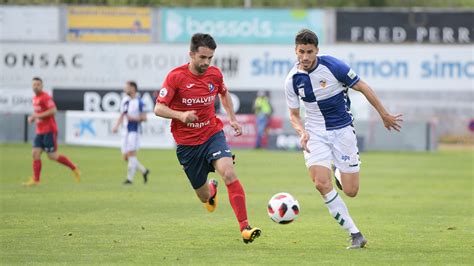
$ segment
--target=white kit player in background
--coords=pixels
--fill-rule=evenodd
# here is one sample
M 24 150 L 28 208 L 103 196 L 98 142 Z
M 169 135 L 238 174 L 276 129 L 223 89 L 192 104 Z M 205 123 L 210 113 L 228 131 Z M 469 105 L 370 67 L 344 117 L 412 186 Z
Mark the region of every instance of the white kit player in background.
M 122 144 L 121 150 L 125 161 L 128 161 L 128 166 L 127 177 L 123 184 L 128 185 L 133 183 L 133 179 L 137 169 L 142 173 L 145 185 L 148 181 L 148 175 L 150 171 L 138 161 L 137 154 L 140 144 L 141 122 L 146 121 L 146 114 L 144 111 L 144 104 L 141 98 L 139 98 L 137 94 L 138 88 L 136 83 L 132 81 L 128 81 L 124 89 L 127 96 L 123 99 L 120 109 L 121 113 L 115 125 L 112 129 L 113 133 L 117 133 L 119 128 L 122 124 L 124 125 L 123 129 Z
M 345 63 L 331 56 L 318 56 L 318 38 L 315 33 L 304 28 L 296 35 L 295 42 L 298 61 L 289 73 L 285 82 L 286 101 L 290 112 L 290 120 L 295 130 L 300 135 L 300 142 L 304 152 L 305 161 L 311 177 L 317 189 L 321 194 L 330 213 L 340 226 L 351 235 L 349 249 L 365 247 L 367 241 L 361 233 L 352 219 L 344 202 L 332 185 L 331 178 L 331 169 L 335 169 L 336 184 L 348 197 L 354 197 L 358 194 L 360 164 L 358 147 L 353 122 L 353 118 L 350 112 L 350 101 L 348 97 L 348 89 L 351 88 L 362 93 L 379 114 L 387 130 L 400 130 L 401 114 L 393 115 L 387 112 L 371 88 Z M 304 127 L 300 114 L 300 100 L 303 104 L 305 109 L 305 122 Z

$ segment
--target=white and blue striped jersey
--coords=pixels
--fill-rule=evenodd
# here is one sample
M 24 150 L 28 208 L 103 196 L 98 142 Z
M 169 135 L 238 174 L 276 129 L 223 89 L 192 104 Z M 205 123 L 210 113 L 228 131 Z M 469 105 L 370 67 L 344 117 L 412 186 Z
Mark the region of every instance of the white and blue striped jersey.
M 287 77 L 285 83 L 285 89 L 287 105 L 290 109 L 300 109 L 300 98 L 303 103 L 305 108 L 305 128 L 308 130 L 333 130 L 342 128 L 348 126 L 353 122 L 353 118 L 350 112 L 350 101 L 348 95 L 348 89 L 358 82 L 360 78 L 349 66 L 340 60 L 330 56 L 325 55 L 317 57 L 317 64 L 314 69 L 308 72 L 298 69 L 298 63 L 292 68 Z
M 125 97 L 122 102 L 121 111 L 120 109 L 121 113 L 122 113 L 135 118 L 139 118 L 140 114 L 142 114 L 144 109 L 144 103 L 141 98 L 137 97 L 133 99 L 129 97 Z M 140 129 L 140 123 L 142 122 L 134 121 L 128 121 L 128 118 L 126 121 L 126 127 L 128 132 L 138 132 Z

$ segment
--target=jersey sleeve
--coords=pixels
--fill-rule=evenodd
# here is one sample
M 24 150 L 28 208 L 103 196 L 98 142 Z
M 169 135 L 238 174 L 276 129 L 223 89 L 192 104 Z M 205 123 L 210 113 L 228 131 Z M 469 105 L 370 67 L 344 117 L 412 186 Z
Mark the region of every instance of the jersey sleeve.
M 324 65 L 327 66 L 332 73 L 337 79 L 339 81 L 348 87 L 351 87 L 357 83 L 360 79 L 360 78 L 347 64 L 340 60 L 331 56 L 322 56 L 323 62 Z
M 128 109 L 130 101 L 131 100 L 126 100 L 123 104 L 121 113 L 126 114 L 128 113 Z
M 123 98 L 121 102 L 120 109 L 120 113 L 125 113 L 126 109 L 127 98 Z
M 161 89 L 158 94 L 158 96 L 156 100 L 156 103 L 160 103 L 162 104 L 169 105 L 173 98 L 178 87 L 177 85 L 178 83 L 176 79 L 177 79 L 177 74 L 176 76 L 175 72 L 170 72 L 167 76 L 163 84 Z
M 140 115 L 142 113 L 144 113 L 144 103 L 142 99 L 140 99 L 139 102 L 139 107 L 138 105 L 139 111 Z
M 217 80 L 218 93 L 222 95 L 224 95 L 226 94 L 228 90 L 224 82 L 224 80 L 222 72 L 218 69 L 217 70 Z
M 46 110 L 53 109 L 51 108 L 56 108 L 56 107 L 55 103 L 51 96 L 47 95 L 48 96 L 44 97 L 43 101 L 43 105 L 45 109 Z
M 301 108 L 300 107 L 300 101 L 299 97 L 295 92 L 293 86 L 293 81 L 292 77 L 288 77 L 285 81 L 285 89 L 286 101 L 288 108 L 295 109 Z

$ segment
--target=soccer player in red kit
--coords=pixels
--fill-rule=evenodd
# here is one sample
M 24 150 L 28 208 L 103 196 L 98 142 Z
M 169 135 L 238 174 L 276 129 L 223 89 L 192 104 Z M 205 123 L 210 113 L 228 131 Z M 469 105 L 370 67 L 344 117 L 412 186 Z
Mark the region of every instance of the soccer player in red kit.
M 232 153 L 227 144 L 223 131 L 223 122 L 216 117 L 214 105 L 216 96 L 219 96 L 223 106 L 226 111 L 236 135 L 242 135 L 242 129 L 235 116 L 231 99 L 223 80 L 223 76 L 220 70 L 210 64 L 217 46 L 211 35 L 207 34 L 195 33 L 191 39 L 190 52 L 190 62 L 174 69 L 168 74 L 157 98 L 154 111 L 157 116 L 172 119 L 171 126 L 171 131 L 177 144 L 177 157 L 198 197 L 202 201 L 209 212 L 213 212 L 217 205 L 217 181 L 213 179 L 207 181 L 208 173 L 216 171 L 220 174 L 227 188 L 229 200 L 239 224 L 244 243 L 249 243 L 261 235 L 261 230 L 257 227 L 252 228 L 248 222 L 244 191 L 234 169 Z
M 35 95 L 33 98 L 33 103 L 34 113 L 28 117 L 28 123 L 36 123 L 36 135 L 34 141 L 32 152 L 33 162 L 33 177 L 23 185 L 27 186 L 39 185 L 40 181 L 41 170 L 42 164 L 41 159 L 41 155 L 44 150 L 47 154 L 49 159 L 56 161 L 68 167 L 73 171 L 75 179 L 78 183 L 80 180 L 80 172 L 76 165 L 71 162 L 66 156 L 57 154 L 57 125 L 54 116 L 57 111 L 56 106 L 51 96 L 44 92 L 42 79 L 38 77 L 34 77 L 32 80 L 32 88 Z

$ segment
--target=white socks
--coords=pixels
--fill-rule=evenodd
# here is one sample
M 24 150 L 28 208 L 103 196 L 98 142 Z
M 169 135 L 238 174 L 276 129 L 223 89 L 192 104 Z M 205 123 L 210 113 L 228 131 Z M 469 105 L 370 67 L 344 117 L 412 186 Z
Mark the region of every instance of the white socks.
M 347 207 L 342 199 L 337 192 L 333 187 L 333 190 L 323 196 L 323 198 L 331 216 L 334 217 L 339 225 L 350 233 L 358 233 L 359 231 L 349 214 Z
M 137 167 L 139 171 L 143 174 L 146 172 L 146 169 L 138 160 L 137 158 Z
M 138 161 L 136 156 L 130 156 L 128 159 L 128 174 L 127 179 L 132 182 L 135 174 L 136 172 Z

